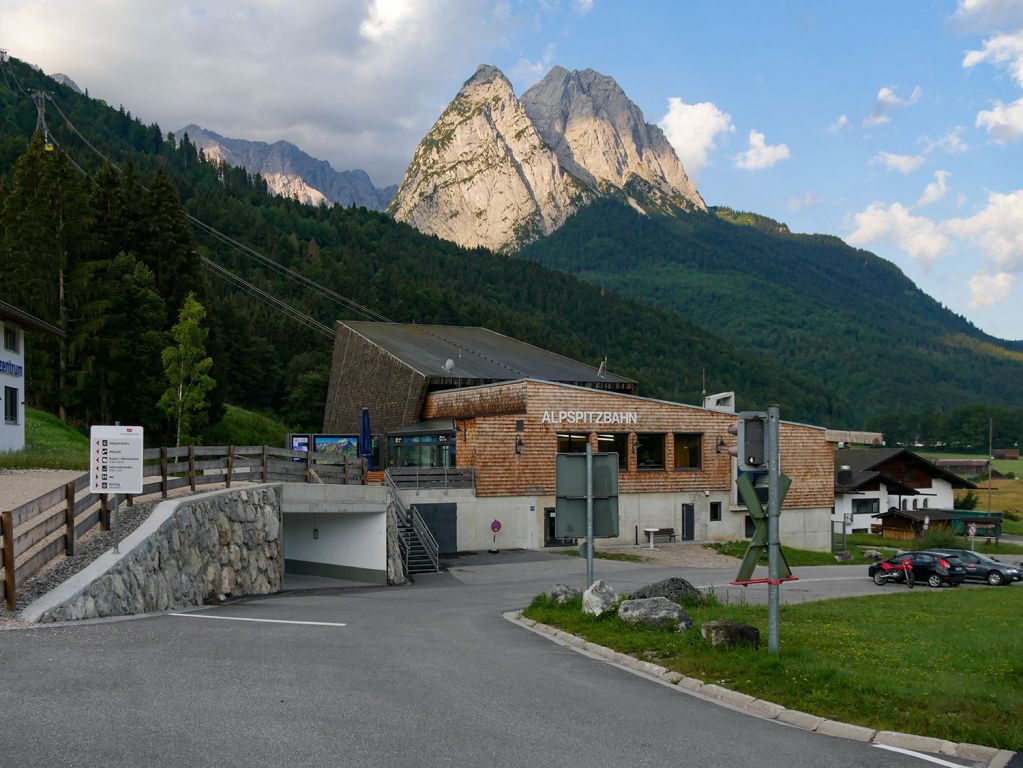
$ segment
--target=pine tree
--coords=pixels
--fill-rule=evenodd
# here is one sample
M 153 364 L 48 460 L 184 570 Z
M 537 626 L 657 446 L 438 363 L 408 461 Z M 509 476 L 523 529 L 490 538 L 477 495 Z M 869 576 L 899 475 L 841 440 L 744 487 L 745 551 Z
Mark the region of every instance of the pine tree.
M 207 312 L 192 293 L 188 293 L 179 315 L 178 323 L 170 330 L 174 343 L 163 350 L 162 359 L 167 381 L 169 385 L 159 402 L 160 407 L 171 420 L 175 433 L 177 446 L 181 446 L 182 438 L 191 444 L 208 419 L 208 403 L 205 397 L 215 384 L 209 373 L 214 361 L 206 355 L 207 330 L 201 326 Z
M 196 246 L 190 226 L 181 207 L 177 191 L 164 170 L 159 168 L 142 199 L 140 243 L 136 253 L 155 275 L 157 288 L 166 301 L 170 322 L 181 307 L 187 293 L 201 291 Z

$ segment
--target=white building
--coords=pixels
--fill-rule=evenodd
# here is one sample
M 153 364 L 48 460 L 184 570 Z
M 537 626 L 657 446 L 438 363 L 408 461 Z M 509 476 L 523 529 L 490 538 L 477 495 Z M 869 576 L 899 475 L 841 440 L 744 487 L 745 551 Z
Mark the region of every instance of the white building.
M 5 302 L 0 301 L 0 368 L 0 405 L 3 411 L 3 419 L 0 423 L 0 453 L 23 449 L 25 442 L 25 408 L 26 368 L 25 363 L 26 329 L 64 335 L 59 329 Z
M 871 526 L 880 522 L 872 516 L 893 508 L 903 510 L 954 509 L 954 490 L 976 488 L 974 484 L 951 473 L 907 449 L 895 448 L 841 449 L 835 452 L 835 505 L 832 520 L 835 525 L 847 521 L 847 532 L 870 532 Z

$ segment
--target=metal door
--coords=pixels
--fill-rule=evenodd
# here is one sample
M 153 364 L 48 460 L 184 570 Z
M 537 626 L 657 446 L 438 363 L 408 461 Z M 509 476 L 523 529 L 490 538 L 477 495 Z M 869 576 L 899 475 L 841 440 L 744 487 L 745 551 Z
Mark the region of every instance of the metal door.
M 425 523 L 437 541 L 440 555 L 449 555 L 457 553 L 457 504 L 453 503 L 425 504 L 417 503 L 413 505 L 418 509 Z
M 684 502 L 681 506 L 682 529 L 680 535 L 680 539 L 686 541 L 691 541 L 695 539 L 695 508 L 693 504 Z

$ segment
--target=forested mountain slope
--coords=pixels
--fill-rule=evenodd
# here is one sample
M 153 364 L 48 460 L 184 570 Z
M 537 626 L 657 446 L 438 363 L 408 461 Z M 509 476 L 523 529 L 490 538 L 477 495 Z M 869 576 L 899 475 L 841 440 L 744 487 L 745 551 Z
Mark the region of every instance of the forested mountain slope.
M 822 385 L 772 366 L 760 355 L 743 352 L 667 309 L 655 309 L 539 265 L 482 250 L 466 251 L 363 208 L 313 207 L 271 195 L 260 177 L 207 161 L 188 139 L 176 141 L 120 110 L 76 93 L 12 58 L 9 71 L 18 82 L 0 84 L 0 263 L 5 272 L 0 297 L 68 330 L 67 343 L 36 337 L 32 345 L 30 399 L 51 409 L 65 404 L 70 418 L 86 424 L 102 415 L 128 421 L 157 419 L 152 400 L 161 387 L 159 353 L 186 291 L 194 288 L 207 308 L 217 401 L 277 411 L 292 427 L 320 428 L 331 342 L 201 268 L 200 257 L 206 256 L 330 326 L 338 319 L 363 316 L 323 295 L 297 285 L 242 252 L 186 224 L 181 208 L 219 231 L 395 321 L 480 325 L 596 365 L 606 356 L 611 371 L 639 379 L 642 394 L 698 403 L 705 371 L 708 391 L 737 389 L 743 408 L 780 402 L 785 417 L 846 426 L 854 411 Z M 36 126 L 36 110 L 27 93 L 38 87 L 50 92 L 48 120 L 56 145 L 53 152 L 30 140 Z M 123 170 L 107 168 L 86 140 Z M 58 108 L 78 130 L 65 125 Z M 82 179 L 75 164 L 90 175 Z
M 645 216 L 613 200 L 601 200 L 576 213 L 560 230 L 522 249 L 517 255 L 564 271 L 582 279 L 678 313 L 740 347 L 762 353 L 784 369 L 819 382 L 855 406 L 862 417 L 901 410 L 946 409 L 982 400 L 997 405 L 1016 405 L 1023 400 L 1023 344 L 990 337 L 922 292 L 893 264 L 830 236 L 793 234 L 776 221 L 723 209 L 702 213 Z

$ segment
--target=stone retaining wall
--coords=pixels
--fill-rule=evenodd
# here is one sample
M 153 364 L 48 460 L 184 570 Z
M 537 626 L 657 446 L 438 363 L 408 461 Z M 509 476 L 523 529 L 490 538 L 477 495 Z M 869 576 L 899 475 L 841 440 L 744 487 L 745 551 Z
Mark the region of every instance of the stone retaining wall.
M 282 586 L 283 564 L 281 525 L 281 489 L 278 485 L 227 490 L 161 503 L 141 528 L 121 543 L 121 555 L 111 555 L 113 563 L 96 561 L 97 572 L 76 592 L 63 596 L 57 604 L 45 608 L 36 621 L 49 622 L 135 614 L 198 606 L 220 595 L 236 596 L 279 592 Z

